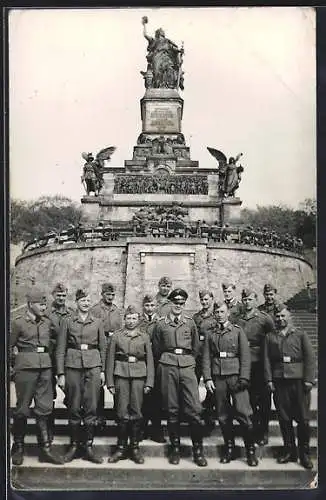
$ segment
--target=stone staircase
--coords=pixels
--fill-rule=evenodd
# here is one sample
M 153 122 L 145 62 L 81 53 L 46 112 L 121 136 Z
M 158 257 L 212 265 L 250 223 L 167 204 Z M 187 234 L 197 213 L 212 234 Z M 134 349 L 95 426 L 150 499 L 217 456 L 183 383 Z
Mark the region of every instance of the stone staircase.
M 313 471 L 306 471 L 297 462 L 281 465 L 276 463 L 275 456 L 282 442 L 274 408 L 271 415 L 269 444 L 264 447 L 257 447 L 257 455 L 260 460 L 257 468 L 249 468 L 246 462 L 243 442 L 240 436 L 236 438 L 237 458 L 229 464 L 222 465 L 219 461 L 219 453 L 223 442 L 218 424 L 210 437 L 204 438 L 204 447 L 209 466 L 205 468 L 199 468 L 193 463 L 191 453 L 191 443 L 185 423 L 181 425 L 182 458 L 178 467 L 169 464 L 167 460 L 168 444 L 159 444 L 145 439 L 141 444 L 141 448 L 144 453 L 145 461 L 144 465 L 136 465 L 130 460 L 124 460 L 114 464 L 108 464 L 107 459 L 116 442 L 116 433 L 111 395 L 105 390 L 107 426 L 104 435 L 96 436 L 94 442 L 96 449 L 104 458 L 104 463 L 98 466 L 80 459 L 75 460 L 68 464 L 58 466 L 40 463 L 37 457 L 37 450 L 35 434 L 35 423 L 33 418 L 28 419 L 28 434 L 26 438 L 26 456 L 22 466 L 11 466 L 11 482 L 15 488 L 24 490 L 61 489 L 87 490 L 184 489 L 192 490 L 215 489 L 241 489 L 256 488 L 260 489 L 307 488 L 316 475 L 317 463 L 317 391 L 313 389 L 312 397 L 311 422 L 312 437 L 311 442 L 312 456 L 315 466 Z M 65 445 L 69 442 L 67 424 L 67 411 L 62 402 L 62 394 L 60 390 L 55 410 L 56 424 L 56 433 L 53 446 L 59 453 L 63 453 Z M 200 396 L 202 400 L 205 395 L 205 388 L 200 385 Z M 165 431 L 167 437 L 166 422 L 163 422 Z M 12 393 L 12 406 L 15 398 Z

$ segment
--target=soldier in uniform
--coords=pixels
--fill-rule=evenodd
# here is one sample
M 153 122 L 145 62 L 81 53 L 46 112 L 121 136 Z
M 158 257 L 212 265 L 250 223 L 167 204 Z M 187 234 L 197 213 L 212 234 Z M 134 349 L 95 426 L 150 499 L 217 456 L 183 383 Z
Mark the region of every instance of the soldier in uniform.
M 93 441 L 97 415 L 96 414 L 100 388 L 105 383 L 104 369 L 105 363 L 106 345 L 102 322 L 101 320 L 93 317 L 90 313 L 90 297 L 87 290 L 77 289 L 76 298 L 77 311 L 70 317 L 63 321 L 57 341 L 56 357 L 57 363 L 58 384 L 66 393 L 71 442 L 68 450 L 64 458 L 65 462 L 69 462 L 79 456 L 79 442 L 81 438 L 81 425 L 83 419 L 85 431 L 85 442 L 84 458 L 94 463 L 102 463 L 103 459 L 95 454 L 93 447 Z
M 277 460 L 281 465 L 290 462 L 296 462 L 298 457 L 293 426 L 293 419 L 298 423 L 297 432 L 298 438 L 299 458 L 301 465 L 307 469 L 312 469 L 313 465 L 310 456 L 309 442 L 310 438 L 309 417 L 311 394 L 315 376 L 315 361 L 312 346 L 308 336 L 304 331 L 298 330 L 293 326 L 290 313 L 283 304 L 279 304 L 276 313 L 276 330 L 267 334 L 265 344 L 265 379 L 270 389 L 274 395 L 274 399 L 284 443 L 284 447 Z
M 107 346 L 106 350 L 108 351 L 111 339 L 114 332 L 122 328 L 123 321 L 122 320 L 122 313 L 114 303 L 113 303 L 115 295 L 115 286 L 111 283 L 102 283 L 102 297 L 100 301 L 92 307 L 91 312 L 93 316 L 102 320 Z M 104 388 L 102 385 L 100 389 L 99 405 L 98 403 L 97 413 L 98 417 L 97 422 L 99 429 L 102 430 L 105 428 L 104 394 Z
M 48 420 L 53 410 L 53 399 L 52 364 L 50 355 L 51 337 L 50 320 L 44 315 L 46 308 L 46 297 L 44 292 L 35 288 L 26 295 L 27 303 L 27 310 L 24 315 L 15 319 L 11 326 L 10 347 L 14 372 L 14 379 L 17 401 L 14 413 L 13 432 L 12 461 L 14 465 L 22 465 L 24 455 L 24 441 L 31 402 L 34 400 L 34 411 L 39 439 L 39 461 L 44 462 L 63 464 L 62 458 L 55 455 L 51 449 L 48 428 Z M 16 356 L 12 355 L 16 349 Z
M 147 433 L 149 419 L 151 420 L 152 426 L 150 437 L 154 442 L 165 443 L 164 432 L 161 424 L 162 416 L 162 401 L 160 385 L 156 376 L 154 382 L 154 386 L 151 392 L 144 397 L 143 412 L 143 427 L 142 438 L 148 437 L 148 431 Z M 143 297 L 143 312 L 140 321 L 139 327 L 149 335 L 151 341 L 152 336 L 155 325 L 159 317 L 156 311 L 156 301 L 154 296 L 148 294 Z M 157 371 L 157 364 L 155 364 L 155 374 Z
M 263 293 L 265 300 L 265 302 L 258 307 L 259 310 L 264 312 L 270 315 L 270 316 L 275 322 L 276 311 L 278 310 L 279 302 L 276 297 L 277 291 L 276 287 L 269 283 L 264 284 Z
M 148 393 L 154 385 L 154 363 L 149 335 L 139 328 L 139 314 L 134 307 L 130 306 L 125 310 L 125 327 L 113 335 L 109 349 L 106 365 L 106 376 L 108 389 L 115 397 L 118 426 L 118 448 L 108 461 L 114 463 L 127 457 L 128 433 L 130 437 L 131 453 L 131 459 L 139 465 L 145 462 L 139 447 L 142 416 L 143 395 Z
M 242 315 L 239 317 L 237 322 L 246 334 L 249 342 L 251 357 L 251 369 L 249 393 L 250 397 L 250 401 L 253 411 L 253 420 L 256 442 L 262 446 L 268 443 L 268 428 L 271 405 L 271 399 L 270 394 L 264 380 L 264 356 L 263 345 L 266 334 L 274 330 L 274 324 L 272 318 L 266 313 L 257 309 L 257 295 L 253 289 L 245 288 L 242 292 L 242 300 L 244 308 Z
M 168 276 L 164 276 L 159 279 L 158 286 L 159 290 L 156 296 L 156 305 L 157 303 L 156 311 L 159 316 L 164 316 L 170 311 L 171 305 L 170 301 L 168 297 L 172 287 L 172 281 Z
M 217 417 L 219 421 L 225 444 L 225 449 L 220 461 L 228 464 L 234 457 L 234 436 L 232 422 L 236 417 L 241 426 L 247 454 L 247 461 L 249 466 L 257 466 L 258 462 L 256 457 L 252 421 L 252 410 L 250 403 L 248 391 L 250 372 L 250 351 L 247 338 L 242 329 L 229 321 L 230 311 L 225 303 L 221 301 L 216 303 L 215 312 L 217 323 L 216 328 L 209 331 L 205 339 L 203 359 L 203 368 L 204 378 L 207 390 L 214 396 Z M 233 406 L 231 403 L 232 396 Z
M 73 309 L 66 306 L 67 288 L 63 283 L 57 283 L 52 291 L 53 301 L 44 314 L 51 320 L 51 347 L 50 352 L 53 369 L 53 410 L 57 396 L 56 383 L 57 385 L 56 376 L 56 344 L 61 325 L 63 319 L 68 317 L 74 312 Z M 53 442 L 54 432 L 54 413 L 53 411 L 48 420 L 50 441 Z
M 193 319 L 196 325 L 199 336 L 200 345 L 199 354 L 196 359 L 196 366 L 195 371 L 198 383 L 199 384 L 202 374 L 202 361 L 204 342 L 207 335 L 216 325 L 216 320 L 214 315 L 213 304 L 214 296 L 211 290 L 199 290 L 199 297 L 202 307 L 202 309 L 193 315 Z M 213 412 L 214 401 L 211 392 L 207 391 L 205 400 L 203 402 L 204 411 L 203 416 L 208 434 L 215 428 L 215 421 L 212 414 Z
M 206 466 L 207 462 L 203 453 L 203 424 L 200 416 L 202 409 L 199 398 L 198 385 L 195 372 L 196 361 L 199 351 L 199 338 L 195 323 L 191 317 L 185 315 L 183 311 L 188 295 L 185 290 L 179 288 L 174 290 L 168 295 L 172 303 L 170 312 L 156 323 L 152 337 L 152 345 L 154 358 L 158 364 L 158 373 L 161 386 L 163 405 L 168 417 L 168 431 L 172 449 L 169 458 L 169 462 L 174 465 L 180 464 L 180 439 L 179 420 L 182 409 L 189 422 L 193 447 L 193 455 L 195 463 L 199 466 Z
M 241 315 L 243 307 L 240 301 L 236 298 L 235 294 L 236 286 L 233 282 L 227 282 L 222 283 L 222 287 L 224 298 L 230 313 L 229 320 L 232 322 L 236 322 L 239 316 Z

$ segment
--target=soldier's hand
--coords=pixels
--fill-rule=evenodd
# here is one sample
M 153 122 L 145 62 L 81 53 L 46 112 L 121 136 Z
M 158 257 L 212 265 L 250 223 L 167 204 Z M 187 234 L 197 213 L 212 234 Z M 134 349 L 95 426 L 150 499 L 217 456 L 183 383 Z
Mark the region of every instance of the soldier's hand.
M 273 382 L 268 382 L 268 388 L 271 392 L 275 392 L 275 386 Z
M 304 388 L 305 392 L 310 392 L 312 390 L 313 384 L 310 382 L 304 382 Z
M 13 381 L 14 379 L 15 371 L 13 367 L 10 367 L 10 381 Z
M 215 390 L 215 386 L 212 380 L 207 380 L 205 386 L 206 384 L 206 388 L 208 392 L 214 393 Z
M 148 394 L 151 390 L 151 387 L 147 386 L 145 386 L 144 389 L 144 394 Z
M 116 393 L 115 388 L 114 386 L 109 386 L 111 387 L 108 387 L 109 392 L 113 395 L 115 395 L 115 391 Z
M 57 381 L 59 387 L 63 390 L 64 390 L 65 386 L 65 375 L 63 374 L 61 375 L 59 375 Z
M 101 386 L 104 386 L 105 384 L 105 373 L 103 372 L 101 372 L 100 375 Z

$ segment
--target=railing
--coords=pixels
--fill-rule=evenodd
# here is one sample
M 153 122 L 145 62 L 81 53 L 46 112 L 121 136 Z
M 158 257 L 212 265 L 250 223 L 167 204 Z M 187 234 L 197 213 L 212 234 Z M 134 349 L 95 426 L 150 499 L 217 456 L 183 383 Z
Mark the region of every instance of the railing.
M 63 245 L 69 243 L 80 243 L 92 241 L 115 241 L 133 236 L 140 237 L 167 238 L 205 238 L 213 242 L 232 243 L 242 244 L 259 247 L 280 249 L 299 253 L 303 253 L 303 244 L 301 239 L 288 235 L 279 235 L 274 231 L 270 232 L 238 227 L 234 227 L 211 225 L 203 223 L 186 223 L 182 221 L 148 222 L 144 222 L 137 220 L 129 222 L 121 223 L 100 224 L 96 227 L 92 226 L 81 226 L 67 229 L 59 233 L 51 232 L 41 237 L 28 242 L 23 246 L 23 253 L 53 245 Z

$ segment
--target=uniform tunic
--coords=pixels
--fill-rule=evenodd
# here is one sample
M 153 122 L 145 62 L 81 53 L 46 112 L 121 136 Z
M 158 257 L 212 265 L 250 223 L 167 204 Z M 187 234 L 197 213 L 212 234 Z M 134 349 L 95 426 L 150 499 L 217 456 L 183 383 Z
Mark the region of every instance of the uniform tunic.
M 17 318 L 13 321 L 11 327 L 10 344 L 11 354 L 16 347 L 17 353 L 14 358 L 14 378 L 17 400 L 15 414 L 18 417 L 27 417 L 32 400 L 34 399 L 34 413 L 38 416 L 47 416 L 51 414 L 53 406 L 52 365 L 50 354 L 51 339 L 50 320 L 44 316 L 38 322 L 33 318 L 31 314 L 27 311 L 24 316 Z
M 105 336 L 107 340 L 107 349 L 109 346 L 110 340 L 114 332 L 121 329 L 123 325 L 122 317 L 122 313 L 115 304 L 110 305 L 106 304 L 102 299 L 98 304 L 94 305 L 90 312 L 95 317 L 103 320 L 103 325 Z
M 238 319 L 241 315 L 243 312 L 243 307 L 242 303 L 235 298 L 234 298 L 230 300 L 232 301 L 225 301 L 226 304 L 230 313 L 229 320 L 233 323 L 237 323 Z
M 217 323 L 212 310 L 207 311 L 201 310 L 193 315 L 193 319 L 196 325 L 199 336 L 200 344 L 199 354 L 196 359 L 196 376 L 199 383 L 202 373 L 202 360 L 204 344 L 204 341 L 209 331 L 210 331 L 216 327 Z
M 171 313 L 169 315 L 159 320 L 156 324 L 153 332 L 152 343 L 154 357 L 158 362 L 158 372 L 161 385 L 161 389 L 164 409 L 168 412 L 168 417 L 170 421 L 178 421 L 181 406 L 180 395 L 182 400 L 184 413 L 192 423 L 201 424 L 200 414 L 202 409 L 199 399 L 198 385 L 195 372 L 196 360 L 199 353 L 200 343 L 196 326 L 192 318 L 182 313 L 176 325 L 174 318 Z
M 98 319 L 89 314 L 84 322 L 82 320 L 76 312 L 73 316 L 62 322 L 60 332 L 58 337 L 56 355 L 58 375 L 65 374 L 66 378 L 66 384 L 65 389 L 70 423 L 79 424 L 82 418 L 81 410 L 83 408 L 85 424 L 92 425 L 96 424 L 96 411 L 100 388 L 100 372 L 104 371 L 106 346 L 102 322 Z
M 134 330 L 122 329 L 113 335 L 109 348 L 106 366 L 107 387 L 115 387 L 115 400 L 117 416 L 119 420 L 137 420 L 142 418 L 142 410 L 144 390 L 145 385 L 152 388 L 154 385 L 154 365 L 152 351 L 149 336 L 138 327 Z
M 213 380 L 215 387 L 215 405 L 218 418 L 221 424 L 225 424 L 232 420 L 233 416 L 241 423 L 247 426 L 250 424 L 251 420 L 252 411 L 249 400 L 249 395 L 247 390 L 233 393 L 235 387 L 239 379 L 249 381 L 250 373 L 250 352 L 247 337 L 241 328 L 237 325 L 227 322 L 222 330 L 221 325 L 217 325 L 214 330 L 209 332 L 205 339 L 203 357 L 203 373 L 205 382 L 208 380 Z M 232 409 L 230 398 L 232 394 L 234 409 Z
M 309 420 L 310 396 L 310 392 L 305 391 L 304 382 L 314 383 L 315 373 L 315 363 L 313 351 L 309 337 L 306 333 L 291 326 L 287 330 L 285 336 L 280 330 L 267 334 L 265 345 L 265 376 L 266 382 L 274 382 L 276 391 L 274 395 L 275 403 L 279 416 L 280 420 L 290 421 L 294 419 L 299 423 Z
M 159 293 L 158 292 L 155 298 L 156 300 L 156 313 L 161 317 L 165 316 L 170 312 L 171 308 L 171 302 L 167 297 L 163 296 Z
M 278 304 L 279 306 L 279 302 L 273 301 L 273 303 L 271 304 L 267 304 L 266 302 L 258 306 L 258 310 L 266 313 L 271 317 L 275 324 L 275 320 L 277 309 Z
M 250 397 L 250 401 L 254 414 L 254 421 L 255 425 L 261 424 L 263 426 L 267 425 L 269 418 L 271 403 L 271 397 L 265 382 L 264 375 L 264 343 L 266 334 L 274 330 L 274 323 L 272 319 L 268 314 L 257 309 L 243 313 L 237 322 L 244 331 L 247 336 L 249 342 L 251 357 L 251 368 L 249 393 Z

